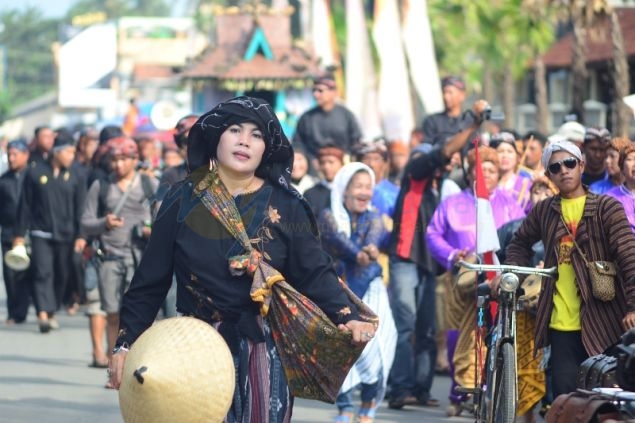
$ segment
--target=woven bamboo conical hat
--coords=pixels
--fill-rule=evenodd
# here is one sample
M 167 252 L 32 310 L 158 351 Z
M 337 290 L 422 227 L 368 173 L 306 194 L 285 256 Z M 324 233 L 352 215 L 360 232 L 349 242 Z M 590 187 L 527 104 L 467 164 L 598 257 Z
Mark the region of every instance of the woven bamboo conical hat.
M 189 317 L 177 317 L 160 321 L 143 333 L 133 345 L 126 358 L 121 386 L 119 392 L 119 403 L 125 423 L 168 423 L 221 422 L 227 414 L 231 404 L 235 386 L 235 373 L 233 360 L 229 349 L 224 340 L 213 327 L 203 321 Z

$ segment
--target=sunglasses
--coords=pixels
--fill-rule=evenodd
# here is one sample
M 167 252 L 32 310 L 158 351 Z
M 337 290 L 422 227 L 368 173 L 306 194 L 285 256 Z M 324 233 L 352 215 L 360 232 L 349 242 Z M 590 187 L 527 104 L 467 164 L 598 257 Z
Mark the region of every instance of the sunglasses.
M 574 169 L 578 164 L 578 159 L 573 157 L 569 157 L 560 161 L 549 164 L 548 169 L 549 173 L 553 175 L 560 173 L 563 164 L 567 169 Z

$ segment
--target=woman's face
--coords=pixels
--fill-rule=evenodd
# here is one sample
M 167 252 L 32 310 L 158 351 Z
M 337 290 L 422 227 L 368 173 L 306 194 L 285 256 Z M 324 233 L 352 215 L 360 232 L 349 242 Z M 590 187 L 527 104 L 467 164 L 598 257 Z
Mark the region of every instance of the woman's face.
M 496 188 L 498 184 L 500 176 L 499 170 L 493 162 L 489 161 L 482 162 L 482 167 L 485 185 L 489 193 L 492 193 Z M 472 184 L 476 179 L 475 168 L 473 168 L 471 172 Z
M 368 166 L 374 171 L 376 180 L 380 180 L 383 178 L 386 166 L 386 162 L 383 157 L 381 153 L 375 152 L 371 152 L 366 154 L 362 157 L 361 162 Z
M 635 151 L 627 155 L 624 160 L 622 167 L 622 172 L 625 178 L 627 184 L 631 185 L 635 185 Z
M 607 149 L 607 155 L 605 161 L 607 171 L 610 176 L 616 175 L 620 172 L 619 163 L 619 152 L 611 148 Z
M 532 205 L 534 205 L 541 201 L 554 195 L 553 191 L 550 188 L 543 184 L 536 184 L 532 186 L 530 196 Z
M 515 149 L 509 144 L 505 142 L 501 142 L 496 149 L 499 159 L 499 165 L 501 172 L 515 171 L 518 164 L 518 155 Z
M 292 179 L 299 180 L 307 174 L 308 170 L 308 162 L 304 154 L 295 151 L 294 156 L 294 160 L 293 167 L 291 175 Z
M 264 136 L 259 128 L 253 123 L 249 122 L 245 122 L 240 124 L 235 124 L 228 127 L 221 135 L 217 149 L 217 159 L 219 164 L 226 169 L 239 174 L 253 174 L 260 164 L 265 150 L 265 141 Z
M 365 171 L 361 171 L 354 175 L 349 182 L 344 194 L 344 205 L 349 212 L 359 214 L 364 212 L 367 210 L 371 200 L 373 192 L 372 181 L 370 175 Z

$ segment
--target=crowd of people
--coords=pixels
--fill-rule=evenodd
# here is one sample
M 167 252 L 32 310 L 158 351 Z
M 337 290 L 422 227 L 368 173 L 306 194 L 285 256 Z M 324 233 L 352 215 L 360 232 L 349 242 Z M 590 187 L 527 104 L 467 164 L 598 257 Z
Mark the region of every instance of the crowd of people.
M 273 345 L 272 330 L 249 295 L 254 269 L 266 261 L 366 349 L 349 373 L 336 400 L 337 422 L 371 422 L 385 398 L 390 409 L 440 406 L 431 393 L 435 376 L 447 373 L 452 379 L 450 402 L 460 404 L 470 401 L 463 389 L 476 385 L 475 286 L 458 283 L 457 262 L 475 257 L 477 227 L 475 186 L 476 167 L 482 170 L 501 246 L 499 261 L 515 265 L 558 267 L 558 277 L 543 279 L 540 297 L 519 318 L 519 338 L 537 353 L 518 367 L 531 370 L 531 377 L 519 377 L 520 413 L 530 423 L 539 404 L 546 410 L 554 396 L 576 390 L 577 368 L 586 357 L 608 351 L 625 331 L 635 326 L 635 262 L 628 253 L 635 243 L 635 144 L 626 138 L 615 138 L 604 128 L 591 128 L 574 121 L 565 122 L 550 137 L 535 130 L 524 134 L 487 122 L 489 105 L 482 99 L 465 111 L 466 85 L 455 75 L 442 80 L 445 111 L 426 118 L 410 140 L 365 139 L 354 115 L 338 100 L 336 79 L 327 75 L 315 80 L 313 91 L 316 105 L 301 117 L 292 141 L 287 139 L 270 105 L 260 99 L 240 97 L 224 101 L 202 116 L 188 115 L 176 123 L 174 144 L 162 150 L 154 139 L 131 139 L 120 127 L 84 128 L 76 134 L 44 126 L 37 128 L 32 141 L 14 140 L 5 145 L 9 168 L 0 178 L 0 222 L 3 255 L 17 246 L 28 245 L 32 265 L 22 272 L 3 266 L 8 308 L 7 324 L 24 324 L 31 303 L 35 308 L 39 330 L 44 334 L 60 328 L 55 316 L 63 308 L 75 314 L 80 304 L 88 315 L 93 353 L 91 366 L 108 369 L 107 388 L 118 388 L 126 354 L 139 335 L 161 316 L 189 315 L 205 320 L 221 332 L 235 358 L 238 384 L 227 421 L 289 422 L 294 402 Z M 613 301 L 595 299 L 585 261 L 610 260 L 619 266 Z M 369 323 L 341 288 L 339 279 L 379 316 L 379 326 Z M 241 219 L 253 249 L 244 250 L 228 223 Z M 216 209 L 212 205 L 224 198 L 233 199 L 231 207 Z M 353 393 L 359 389 L 361 403 L 355 407 Z

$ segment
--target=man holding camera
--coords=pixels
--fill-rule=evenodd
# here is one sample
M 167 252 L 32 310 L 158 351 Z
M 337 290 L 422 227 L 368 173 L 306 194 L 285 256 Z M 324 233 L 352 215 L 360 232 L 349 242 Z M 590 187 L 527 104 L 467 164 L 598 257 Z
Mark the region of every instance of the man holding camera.
M 134 140 L 123 136 L 108 140 L 108 154 L 111 165 L 111 173 L 108 179 L 96 180 L 89 189 L 85 208 L 81 221 L 82 227 L 86 234 L 99 238 L 100 263 L 98 281 L 102 308 L 107 314 L 108 351 L 112 350 L 116 339 L 119 322 L 119 313 L 121 298 L 128 287 L 137 264 L 140 260 L 145 244 L 151 233 L 152 210 L 147 201 L 158 186 L 157 180 L 137 170 L 139 158 L 138 148 Z
M 439 402 L 430 396 L 437 354 L 435 338 L 435 280 L 437 266 L 429 251 L 424 237 L 427 226 L 440 200 L 438 192 L 442 172 L 454 153 L 464 148 L 484 117 L 484 112 L 490 107 L 483 99 L 473 106 L 473 123 L 444 143 L 433 146 L 427 143 L 415 148 L 406 166 L 393 216 L 394 224 L 389 245 L 390 262 L 389 267 L 390 277 L 389 290 L 391 306 L 398 333 L 395 357 L 390 376 L 390 391 L 389 408 L 398 409 L 410 405 L 438 406 Z
M 462 109 L 466 96 L 466 87 L 464 82 L 459 76 L 446 76 L 441 82 L 445 111 L 431 115 L 426 118 L 423 123 L 423 142 L 435 145 L 442 144 L 448 139 L 471 125 L 474 121 L 473 115 L 469 111 L 464 113 Z

